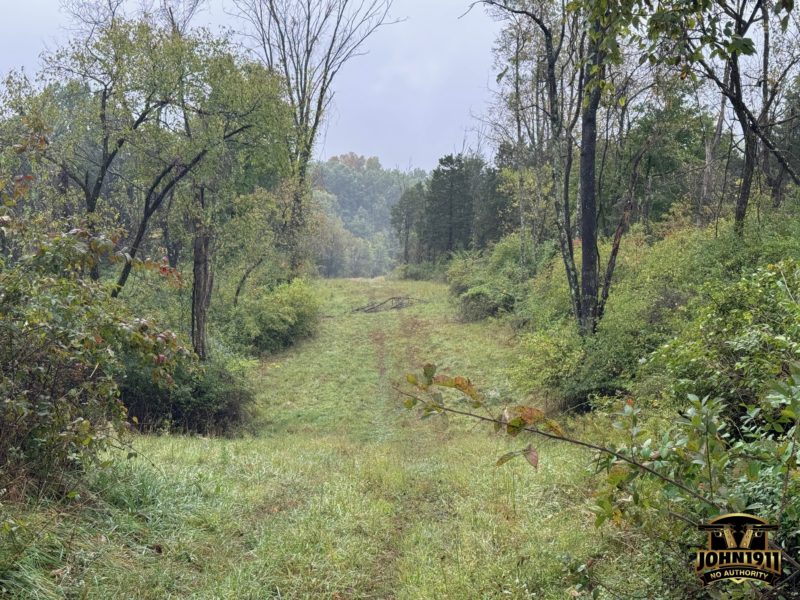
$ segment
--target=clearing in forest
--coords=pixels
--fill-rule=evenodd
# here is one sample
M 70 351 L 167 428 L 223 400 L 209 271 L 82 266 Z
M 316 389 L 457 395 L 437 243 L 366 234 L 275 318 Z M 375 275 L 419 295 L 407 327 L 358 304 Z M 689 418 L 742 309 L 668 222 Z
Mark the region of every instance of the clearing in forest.
M 78 509 L 37 509 L 26 516 L 30 524 L 41 523 L 42 538 L 20 558 L 19 582 L 37 597 L 138 598 L 332 598 L 563 598 L 576 580 L 572 570 L 609 545 L 593 527 L 587 454 L 564 445 L 541 443 L 538 471 L 523 461 L 495 467 L 497 456 L 528 441 L 495 436 L 491 428 L 458 420 L 423 420 L 403 408 L 391 383 L 428 360 L 470 378 L 483 389 L 511 395 L 504 371 L 514 352 L 512 331 L 496 323 L 459 323 L 442 284 L 377 280 L 330 280 L 317 283 L 325 315 L 317 335 L 282 354 L 265 360 L 259 373 L 260 415 L 251 435 L 232 440 L 171 435 L 138 437 L 134 444 L 141 456 L 121 463 L 95 481 L 93 495 Z M 412 297 L 418 301 L 403 309 L 369 313 L 352 310 L 391 297 Z

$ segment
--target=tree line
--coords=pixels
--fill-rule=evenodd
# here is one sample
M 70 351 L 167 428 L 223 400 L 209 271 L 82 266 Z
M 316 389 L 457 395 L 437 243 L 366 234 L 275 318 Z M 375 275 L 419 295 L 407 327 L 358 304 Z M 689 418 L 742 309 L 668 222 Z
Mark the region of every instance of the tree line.
M 505 231 L 518 231 L 532 249 L 555 242 L 564 265 L 576 325 L 585 336 L 596 332 L 611 291 L 621 239 L 631 227 L 640 225 L 650 231 L 659 220 L 681 218 L 702 228 L 731 217 L 737 234 L 745 237 L 754 197 L 759 211 L 782 206 L 798 184 L 797 107 L 800 52 L 797 17 L 790 3 L 716 1 L 690 5 L 680 2 L 534 2 L 527 0 L 480 0 L 471 7 L 482 7 L 504 24 L 494 47 L 497 82 L 492 108 L 483 119 L 494 150 L 492 164 L 479 178 L 475 161 L 466 157 L 445 157 L 425 187 L 408 190 L 392 214 L 405 262 L 435 261 L 461 249 L 483 250 Z M 599 256 L 598 243 L 605 238 L 612 242 L 607 256 Z M 481 212 L 497 217 L 484 233 Z

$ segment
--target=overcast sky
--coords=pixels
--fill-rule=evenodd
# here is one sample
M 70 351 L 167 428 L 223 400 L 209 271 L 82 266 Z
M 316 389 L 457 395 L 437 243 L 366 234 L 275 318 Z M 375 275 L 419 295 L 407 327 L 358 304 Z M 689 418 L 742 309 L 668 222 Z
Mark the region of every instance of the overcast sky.
M 384 166 L 406 169 L 410 166 L 432 169 L 441 155 L 461 150 L 466 140 L 473 144 L 478 123 L 474 117 L 483 113 L 489 100 L 489 87 L 493 81 L 491 48 L 499 26 L 479 8 L 460 18 L 469 5 L 469 0 L 394 0 L 393 17 L 405 21 L 380 29 L 366 43 L 367 55 L 356 58 L 341 71 L 334 83 L 335 98 L 324 135 L 317 148 L 317 157 L 324 158 L 350 151 L 380 158 Z M 66 16 L 59 12 L 59 0 L 0 0 L 0 73 L 22 66 L 30 73 L 37 71 L 39 54 L 46 48 L 55 48 L 65 37 Z M 226 0 L 210 0 L 209 8 L 197 18 L 197 22 L 214 26 L 233 23 L 223 10 Z

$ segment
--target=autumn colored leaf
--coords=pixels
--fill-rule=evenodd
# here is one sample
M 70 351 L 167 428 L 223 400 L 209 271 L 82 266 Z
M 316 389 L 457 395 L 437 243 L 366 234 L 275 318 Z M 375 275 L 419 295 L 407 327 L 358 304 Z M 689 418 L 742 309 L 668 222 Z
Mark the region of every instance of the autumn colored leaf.
M 529 464 L 536 469 L 538 469 L 539 461 L 539 455 L 537 449 L 530 445 L 524 450 L 524 455 Z
M 564 437 L 564 432 L 560 425 L 556 422 L 550 419 L 545 419 L 544 422 L 548 430 L 556 435 L 560 437 Z
M 514 406 L 514 412 L 528 425 L 534 425 L 540 422 L 545 418 L 542 410 L 531 406 Z
M 433 378 L 433 383 L 437 385 L 442 387 L 453 388 L 455 387 L 453 378 L 445 375 L 438 375 Z

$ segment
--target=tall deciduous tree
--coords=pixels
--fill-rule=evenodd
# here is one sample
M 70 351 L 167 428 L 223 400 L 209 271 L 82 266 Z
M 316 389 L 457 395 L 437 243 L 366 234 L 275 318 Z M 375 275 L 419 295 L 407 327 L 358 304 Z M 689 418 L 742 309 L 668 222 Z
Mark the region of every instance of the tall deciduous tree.
M 718 90 L 729 102 L 742 136 L 744 161 L 735 208 L 735 232 L 743 234 L 754 175 L 760 164 L 770 186 L 780 177 L 770 169 L 770 154 L 779 167 L 779 172 L 789 176 L 796 184 L 800 184 L 800 178 L 785 153 L 773 140 L 772 129 L 777 118 L 776 112 L 788 81 L 797 76 L 800 60 L 797 25 L 790 17 L 794 2 L 769 2 L 765 0 L 715 0 L 710 2 L 690 3 L 669 1 L 647 6 L 646 16 L 648 48 L 643 58 L 680 65 L 686 75 L 694 70 L 716 86 Z M 780 31 L 784 39 L 777 50 L 773 35 Z M 665 40 L 669 40 L 668 51 L 664 53 Z
M 532 23 L 541 48 L 543 67 L 537 77 L 545 91 L 542 104 L 534 104 L 547 118 L 543 137 L 553 178 L 553 189 L 561 250 L 573 303 L 574 312 L 581 332 L 586 335 L 594 333 L 602 311 L 601 288 L 599 272 L 597 205 L 597 147 L 598 131 L 597 118 L 603 93 L 606 88 L 608 67 L 621 59 L 620 36 L 625 27 L 634 20 L 634 2 L 615 3 L 571 2 L 569 8 L 549 3 L 536 3 L 525 0 L 481 0 L 482 4 L 498 10 L 514 19 L 525 18 Z M 570 222 L 570 189 L 573 154 L 573 130 L 580 121 L 579 203 L 578 210 L 581 245 L 581 269 L 579 277 L 576 267 Z M 609 277 L 613 272 L 613 261 L 605 271 Z
M 306 185 L 309 165 L 320 128 L 333 97 L 332 82 L 346 63 L 361 52 L 365 42 L 379 27 L 386 24 L 393 0 L 233 0 L 248 28 L 247 36 L 253 41 L 257 52 L 264 64 L 282 77 L 287 98 L 293 113 L 293 132 L 286 140 L 286 149 L 297 185 L 285 230 L 286 244 L 290 253 L 292 270 L 296 275 L 302 264 L 301 248 L 299 237 L 305 225 L 308 190 Z

